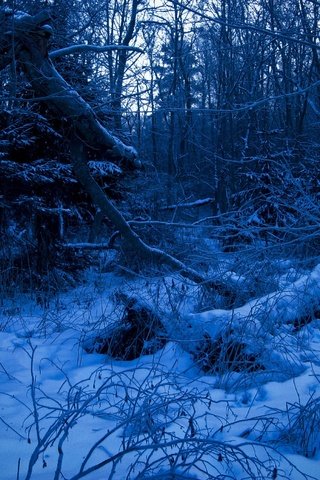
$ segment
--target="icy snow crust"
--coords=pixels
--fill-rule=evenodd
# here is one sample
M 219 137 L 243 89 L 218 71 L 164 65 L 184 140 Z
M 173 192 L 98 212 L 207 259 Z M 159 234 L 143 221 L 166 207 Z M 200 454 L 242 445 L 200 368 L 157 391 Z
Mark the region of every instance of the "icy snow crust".
M 310 275 L 305 275 L 282 290 L 253 301 L 232 311 L 218 310 L 190 314 L 191 306 L 186 302 L 180 316 L 170 312 L 164 301 L 163 284 L 171 285 L 172 279 L 149 281 L 131 282 L 112 273 L 90 279 L 90 286 L 85 285 L 51 300 L 47 310 L 37 306 L 35 302 L 22 297 L 5 303 L 1 308 L 0 357 L 0 467 L 2 480 L 50 480 L 87 478 L 91 480 L 112 479 L 116 480 L 157 478 L 246 479 L 284 478 L 294 480 L 309 478 L 320 479 L 319 459 L 320 425 L 319 381 L 320 377 L 319 347 L 320 341 L 319 323 L 315 320 L 293 336 L 288 325 L 293 313 L 307 313 L 320 297 L 320 268 L 316 267 Z M 154 355 L 145 356 L 133 361 L 116 361 L 104 355 L 88 354 L 82 348 L 84 342 L 100 329 L 115 321 L 119 314 L 110 294 L 118 289 L 138 293 L 147 301 L 158 299 L 172 341 Z M 197 341 L 205 331 L 213 337 L 231 325 L 235 336 L 245 335 L 253 350 L 259 351 L 267 367 L 266 372 L 244 373 L 226 372 L 222 375 L 204 375 L 192 359 L 188 338 Z

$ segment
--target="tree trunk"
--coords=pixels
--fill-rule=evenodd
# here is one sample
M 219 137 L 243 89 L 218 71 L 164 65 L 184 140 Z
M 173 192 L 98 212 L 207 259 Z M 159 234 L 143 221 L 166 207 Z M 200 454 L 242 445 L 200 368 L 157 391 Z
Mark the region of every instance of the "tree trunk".
M 119 52 L 117 72 L 116 70 L 115 75 L 116 81 L 115 85 L 115 89 L 112 101 L 112 108 L 114 111 L 114 117 L 115 127 L 117 131 L 121 131 L 122 127 L 121 119 L 122 115 L 121 108 L 123 88 L 123 85 L 128 56 L 128 53 L 125 49 Z M 123 40 L 122 45 L 129 46 L 130 41 L 133 39 L 136 22 L 138 11 L 139 0 L 132 0 L 132 5 L 130 19 L 126 34 Z
M 75 130 L 81 140 L 94 149 L 105 149 L 107 155 L 115 157 L 131 166 L 135 166 L 137 162 L 137 153 L 133 147 L 124 144 L 101 125 L 92 109 L 83 99 L 61 76 L 55 69 L 48 55 L 47 44 L 51 34 L 46 23 L 50 21 L 50 15 L 43 13 L 33 17 L 26 15 L 18 18 L 14 21 L 15 27 L 15 49 L 14 53 L 17 61 L 25 72 L 40 100 L 45 101 L 51 109 L 68 122 L 71 131 Z M 9 21 L 5 22 L 1 18 L 0 24 L 4 29 L 4 43 L 0 37 L 0 44 L 7 45 L 8 43 L 6 36 L 13 36 L 9 28 L 7 32 L 4 27 L 10 27 Z M 0 50 L 0 67 L 7 64 L 7 49 Z M 8 56 L 12 61 L 12 51 Z
M 149 246 L 134 232 L 128 223 L 121 214 L 107 197 L 91 175 L 85 159 L 84 146 L 76 137 L 71 141 L 71 151 L 74 171 L 76 176 L 86 191 L 90 196 L 93 202 L 113 224 L 117 230 L 121 233 L 124 241 L 124 253 L 134 254 L 140 261 L 151 263 L 155 265 L 165 265 L 174 270 L 179 272 L 183 277 L 187 278 L 196 283 L 205 285 L 213 289 L 223 296 L 233 299 L 235 295 L 234 289 L 223 282 L 215 280 L 209 280 L 194 270 L 188 267 L 182 262 L 161 250 Z

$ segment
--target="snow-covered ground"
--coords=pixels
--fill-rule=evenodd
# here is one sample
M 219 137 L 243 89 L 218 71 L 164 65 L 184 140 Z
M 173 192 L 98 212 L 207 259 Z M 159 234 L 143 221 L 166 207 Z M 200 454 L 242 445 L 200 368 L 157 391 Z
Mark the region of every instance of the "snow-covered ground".
M 294 337 L 278 331 L 281 347 L 279 365 L 273 360 L 267 373 L 224 372 L 218 375 L 205 375 L 197 366 L 183 344 L 176 338 L 155 354 L 130 361 L 117 361 L 104 355 L 86 353 L 82 345 L 97 330 L 104 327 L 119 314 L 110 297 L 114 289 L 147 291 L 162 304 L 161 289 L 144 284 L 108 272 L 66 294 L 60 294 L 43 307 L 31 299 L 21 296 L 5 301 L 1 308 L 0 327 L 0 480 L 49 480 L 86 478 L 93 480 L 156 479 L 196 478 L 201 479 L 270 479 L 284 478 L 295 480 L 311 477 L 320 480 L 320 328 L 317 320 L 302 328 Z M 192 318 L 187 313 L 190 306 L 187 300 L 182 308 L 182 318 Z M 288 364 L 292 370 L 283 375 L 286 344 Z M 173 310 L 166 320 L 173 320 Z M 258 310 L 252 310 L 258 319 Z M 294 302 L 294 294 L 288 301 Z M 316 281 L 314 272 L 311 281 Z

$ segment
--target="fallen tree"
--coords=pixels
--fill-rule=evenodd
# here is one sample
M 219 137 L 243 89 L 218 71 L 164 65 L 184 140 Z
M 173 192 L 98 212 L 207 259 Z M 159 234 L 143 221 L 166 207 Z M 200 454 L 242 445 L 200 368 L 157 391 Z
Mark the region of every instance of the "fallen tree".
M 14 13 L 8 9 L 1 9 L 0 14 L 0 25 L 1 29 L 0 42 L 0 70 L 10 64 L 14 58 L 24 71 L 39 99 L 44 102 L 57 114 L 68 120 L 71 157 L 75 175 L 91 198 L 93 202 L 112 223 L 120 233 L 123 239 L 123 251 L 129 257 L 135 256 L 139 261 L 146 262 L 159 266 L 165 266 L 196 283 L 204 285 L 221 295 L 229 299 L 229 303 L 233 304 L 236 294 L 234 288 L 223 281 L 207 278 L 172 256 L 163 251 L 148 245 L 138 236 L 120 212 L 108 198 L 92 176 L 88 167 L 85 152 L 84 145 L 103 149 L 108 157 L 113 159 L 119 163 L 126 164 L 133 168 L 137 167 L 139 163 L 136 150 L 131 146 L 125 144 L 102 125 L 89 105 L 62 77 L 55 68 L 50 58 L 48 50 L 48 41 L 52 34 L 49 12 L 43 11 L 33 17 L 23 12 Z

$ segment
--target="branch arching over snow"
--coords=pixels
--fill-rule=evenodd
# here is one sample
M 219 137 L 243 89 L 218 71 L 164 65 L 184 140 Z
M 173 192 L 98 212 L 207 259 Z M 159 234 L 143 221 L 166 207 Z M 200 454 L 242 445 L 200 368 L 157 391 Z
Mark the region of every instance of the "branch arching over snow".
M 84 153 L 84 144 L 104 147 L 109 155 L 113 155 L 133 165 L 136 165 L 137 153 L 133 147 L 124 144 L 104 127 L 100 123 L 91 107 L 63 78 L 56 70 L 48 55 L 47 44 L 52 31 L 47 25 L 51 17 L 47 14 L 33 17 L 23 14 L 15 19 L 15 30 L 9 34 L 9 40 L 13 41 L 21 48 L 15 48 L 15 55 L 37 94 L 46 97 L 46 102 L 50 108 L 70 121 L 71 153 L 74 171 L 78 179 L 95 204 L 110 220 L 122 236 L 124 243 L 124 249 L 142 260 L 158 266 L 164 265 L 177 272 L 186 278 L 198 284 L 204 284 L 226 297 L 234 298 L 234 289 L 220 280 L 210 280 L 172 256 L 161 250 L 147 245 L 134 231 L 118 209 L 112 203 L 91 175 Z M 0 12 L 0 25 L 5 24 L 4 32 L 8 31 L 8 27 L 12 22 L 12 14 Z M 8 57 L 8 51 L 0 49 L 0 67 L 4 63 L 2 59 Z M 42 21 L 37 23 L 37 17 Z

